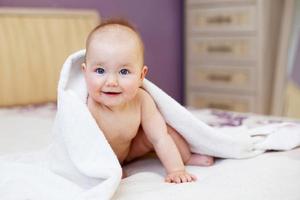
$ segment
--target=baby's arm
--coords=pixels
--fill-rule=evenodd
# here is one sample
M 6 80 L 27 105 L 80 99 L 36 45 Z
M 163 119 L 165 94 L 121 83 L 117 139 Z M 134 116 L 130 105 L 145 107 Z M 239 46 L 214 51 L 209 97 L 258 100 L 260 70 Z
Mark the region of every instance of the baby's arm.
M 196 180 L 196 177 L 190 174 L 185 171 L 185 167 L 181 157 L 179 151 L 176 146 L 176 145 L 171 137 L 168 133 L 166 124 L 162 116 L 158 110 L 151 96 L 147 92 L 143 91 L 141 97 L 142 95 L 142 126 L 146 136 L 153 146 L 155 151 L 162 163 L 166 169 L 167 173 L 166 181 L 169 182 L 181 183 L 182 182 L 188 182 Z

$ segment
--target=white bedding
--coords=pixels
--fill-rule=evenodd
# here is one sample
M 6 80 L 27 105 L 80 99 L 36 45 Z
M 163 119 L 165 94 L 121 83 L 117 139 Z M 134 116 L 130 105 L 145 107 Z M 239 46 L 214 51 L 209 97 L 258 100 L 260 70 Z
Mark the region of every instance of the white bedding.
M 240 199 L 245 200 L 300 200 L 300 148 L 289 152 L 263 154 L 251 159 L 239 160 L 226 159 L 217 161 L 215 165 L 211 167 L 195 167 L 191 166 L 187 167 L 190 172 L 196 174 L 198 178 L 198 182 L 183 184 L 166 184 L 163 180 L 164 174 L 163 169 L 158 161 L 153 159 L 147 159 L 135 162 L 126 168 L 127 173 L 134 174 L 123 180 L 115 196 L 115 199 L 125 200 L 142 199 L 156 199 L 193 200 L 197 199 L 218 200 L 236 200 Z
M 263 154 L 251 159 L 237 160 L 232 159 L 218 160 L 214 166 L 210 167 L 198 167 L 188 166 L 187 169 L 198 176 L 198 181 L 194 183 L 180 184 L 170 184 L 164 183 L 164 173 L 163 168 L 157 159 L 153 158 L 142 159 L 131 164 L 125 167 L 126 172 L 131 176 L 122 180 L 121 184 L 113 199 L 181 199 L 199 199 L 222 200 L 230 199 L 273 200 L 300 200 L 300 194 L 299 188 L 300 184 L 300 147 L 294 150 L 283 152 L 271 152 Z M 49 104 L 44 106 L 36 106 L 22 108 L 6 109 L 0 109 L 0 155 L 5 155 L 13 153 L 27 152 L 41 149 L 49 144 L 51 139 L 51 130 L 55 113 L 55 105 Z M 264 124 L 273 123 L 283 119 L 239 114 L 235 114 L 219 111 L 203 110 L 193 112 L 199 117 L 208 123 L 223 130 L 230 128 L 238 129 L 248 127 L 255 127 Z
M 28 152 L 37 150 L 42 148 L 48 145 L 50 141 L 51 135 L 51 131 L 56 110 L 56 106 L 53 104 L 46 104 L 48 105 L 32 106 L 21 107 L 7 108 L 1 108 L 0 111 L 0 155 L 7 154 L 23 152 Z

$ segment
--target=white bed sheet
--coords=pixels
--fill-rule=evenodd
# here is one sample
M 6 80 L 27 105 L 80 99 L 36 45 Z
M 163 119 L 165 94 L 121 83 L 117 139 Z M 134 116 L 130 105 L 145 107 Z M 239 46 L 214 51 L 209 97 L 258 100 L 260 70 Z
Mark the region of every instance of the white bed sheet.
M 127 200 L 154 199 L 190 199 L 233 200 L 237 199 L 250 200 L 300 200 L 300 147 L 291 151 L 283 152 L 269 152 L 250 159 L 239 160 L 229 159 L 217 160 L 214 166 L 208 167 L 203 167 L 187 166 L 187 170 L 198 177 L 198 181 L 192 183 L 180 184 L 169 184 L 164 182 L 164 177 L 165 173 L 163 167 L 157 159 L 151 158 L 142 159 L 126 166 L 125 170 L 129 176 L 123 180 L 113 199 Z M 41 106 L 34 106 L 6 109 L 0 109 L 0 155 L 4 155 L 28 152 L 39 150 L 47 146 L 51 141 L 51 130 L 56 110 L 54 103 Z M 197 116 L 212 125 L 221 129 L 228 128 L 246 126 L 251 127 L 263 124 L 277 122 L 283 119 L 279 118 L 229 113 L 221 111 L 203 110 L 194 112 Z
M 124 168 L 129 177 L 122 180 L 121 186 L 115 195 L 115 199 L 127 200 L 148 199 L 158 199 L 191 200 L 198 199 L 221 200 L 235 200 L 239 199 L 248 200 L 300 200 L 300 147 L 291 151 L 279 152 L 268 152 L 253 158 L 240 160 L 230 159 L 219 159 L 212 167 L 203 167 L 187 166 L 187 170 L 199 177 L 196 182 L 184 184 L 172 184 L 164 183 L 165 172 L 162 166 L 158 160 L 153 158 L 148 158 L 134 162 Z M 300 122 L 292 119 L 256 115 L 249 113 L 236 113 L 217 110 L 204 109 L 191 111 L 200 119 L 220 130 L 225 129 L 236 130 L 233 132 L 263 125 L 285 121 Z
M 29 152 L 41 149 L 48 145 L 51 140 L 51 131 L 56 111 L 56 106 L 53 104 L 45 104 L 47 105 L 31 106 L 22 107 L 6 108 L 0 108 L 0 155 L 8 154 L 23 153 Z
M 115 199 L 125 200 L 152 199 L 160 199 L 189 200 L 198 199 L 221 200 L 236 200 L 240 199 L 247 200 L 300 200 L 300 148 L 287 152 L 266 153 L 250 159 L 238 160 L 226 159 L 217 161 L 214 166 L 208 167 L 202 167 L 188 166 L 187 170 L 197 176 L 198 180 L 194 183 L 178 184 L 172 184 L 164 183 L 164 171 L 158 160 L 154 159 L 144 159 L 131 164 L 125 168 L 126 172 L 131 176 L 123 180 L 115 196 Z

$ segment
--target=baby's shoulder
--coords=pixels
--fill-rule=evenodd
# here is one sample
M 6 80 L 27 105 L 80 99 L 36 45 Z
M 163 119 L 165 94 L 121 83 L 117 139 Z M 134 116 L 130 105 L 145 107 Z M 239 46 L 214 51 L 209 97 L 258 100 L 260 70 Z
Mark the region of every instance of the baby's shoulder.
M 156 108 L 156 104 L 152 96 L 145 90 L 141 88 L 140 87 L 139 93 L 138 91 L 140 97 L 138 98 L 140 98 L 141 106 L 143 110 L 155 109 Z
M 153 99 L 151 95 L 144 89 L 143 88 L 139 88 L 138 95 L 139 98 L 141 102 L 149 101 L 153 101 Z

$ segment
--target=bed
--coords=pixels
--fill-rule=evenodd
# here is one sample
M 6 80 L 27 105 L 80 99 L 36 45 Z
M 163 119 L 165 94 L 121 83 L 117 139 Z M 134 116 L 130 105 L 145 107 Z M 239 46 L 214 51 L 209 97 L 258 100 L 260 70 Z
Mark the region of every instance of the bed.
M 114 197 L 114 199 L 181 199 L 211 199 L 216 200 L 233 199 L 280 200 L 284 199 L 291 200 L 296 200 L 300 199 L 299 185 L 300 185 L 300 148 L 291 151 L 277 152 L 269 152 L 261 155 L 254 158 L 241 160 L 227 159 L 220 159 L 211 167 L 199 167 L 187 166 L 188 170 L 197 175 L 198 181 L 194 183 L 180 184 L 167 184 L 163 182 L 164 173 L 164 169 L 158 160 L 154 157 L 143 158 L 125 167 L 125 170 L 129 176 L 122 180 L 121 184 Z M 20 152 L 29 152 L 41 149 L 50 143 L 51 131 L 56 110 L 56 106 L 54 103 L 42 104 L 44 105 L 26 106 L 0 109 L 0 125 L 1 129 L 0 136 L 0 155 L 14 154 Z M 193 113 L 211 125 L 220 128 L 237 128 L 244 125 L 250 127 L 277 122 L 280 120 L 291 120 L 274 117 L 269 117 L 258 115 L 239 113 L 235 113 L 219 110 L 204 109 L 202 110 L 192 110 Z
M 51 142 L 54 119 L 57 110 L 55 102 L 57 82 L 61 64 L 70 53 L 84 47 L 84 39 L 93 26 L 99 22 L 100 18 L 94 11 L 78 10 L 67 11 L 63 10 L 6 9 L 2 8 L 0 12 L 0 24 L 1 28 L 0 39 L 2 45 L 5 41 L 5 49 L 1 45 L 0 74 L 0 138 L 0 156 L 6 156 L 29 152 L 38 151 L 46 147 Z M 218 159 L 212 167 L 201 167 L 187 166 L 187 170 L 199 177 L 197 182 L 183 184 L 172 184 L 164 183 L 164 170 L 158 159 L 152 156 L 143 158 L 124 167 L 128 177 L 123 179 L 113 198 L 122 200 L 147 199 L 199 199 L 222 200 L 242 199 L 271 200 L 300 200 L 299 188 L 300 184 L 300 147 L 289 151 L 267 152 L 251 159 Z M 233 130 L 237 133 L 242 129 L 285 121 L 299 123 L 297 120 L 269 116 L 265 116 L 246 113 L 237 113 L 220 110 L 206 109 L 198 110 L 190 109 L 193 114 L 208 124 L 222 131 Z M 47 43 L 50 39 L 57 42 Z M 32 53 L 28 54 L 28 47 Z M 32 33 L 36 33 L 33 39 Z M 13 38 L 18 38 L 17 42 Z M 22 66 L 17 64 L 22 62 Z

